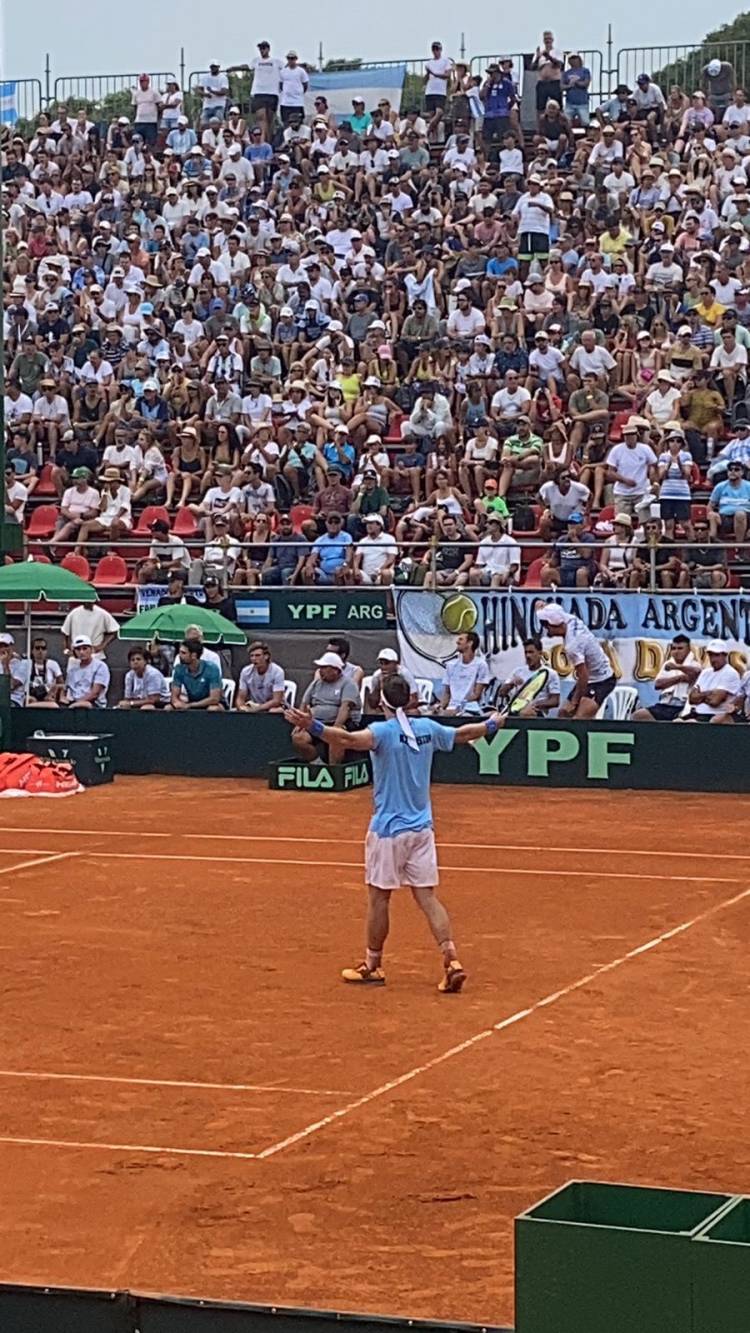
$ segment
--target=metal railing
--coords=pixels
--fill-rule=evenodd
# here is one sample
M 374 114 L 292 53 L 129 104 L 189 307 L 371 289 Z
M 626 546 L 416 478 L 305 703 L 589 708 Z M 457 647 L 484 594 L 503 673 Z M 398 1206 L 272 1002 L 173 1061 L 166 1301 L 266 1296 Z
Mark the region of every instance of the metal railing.
M 716 59 L 731 64 L 734 70 L 737 86 L 746 86 L 750 76 L 750 41 L 720 41 L 622 48 L 617 52 L 616 67 L 616 81 L 634 87 L 639 74 L 648 73 L 667 95 L 671 86 L 676 85 L 689 95 L 696 90 L 705 90 L 703 78 L 704 69 L 709 60 Z
M 583 65 L 589 69 L 592 77 L 589 92 L 591 100 L 594 104 L 608 95 L 609 87 L 608 72 L 605 68 L 603 52 L 599 49 L 581 50 L 577 51 L 582 57 Z M 503 58 L 513 59 L 513 74 L 522 96 L 523 88 L 526 56 L 522 53 L 505 52 L 488 55 L 479 55 L 472 58 L 470 64 L 472 74 L 484 75 L 488 63 L 492 61 L 496 62 Z M 568 51 L 565 55 L 567 65 Z
M 70 109 L 71 103 L 77 109 L 85 105 L 87 110 L 100 112 L 104 115 L 128 114 L 130 110 L 130 94 L 132 89 L 138 85 L 139 73 L 69 75 L 54 79 L 52 102 L 56 105 L 66 105 Z M 168 79 L 175 79 L 175 74 L 170 71 L 147 72 L 153 87 L 163 90 Z
M 510 534 L 521 549 L 522 557 L 516 581 L 508 589 L 548 592 L 561 590 L 584 592 L 608 588 L 617 592 L 686 593 L 714 595 L 731 590 L 726 583 L 723 588 L 699 585 L 696 580 L 697 569 L 690 571 L 682 556 L 685 550 L 698 544 L 685 538 L 672 542 L 611 544 L 605 538 L 579 544 L 596 566 L 587 585 L 563 583 L 550 577 L 544 582 L 526 583 L 530 564 L 523 565 L 523 549 L 534 551 L 534 559 L 559 548 L 560 538 L 544 542 L 535 534 L 514 533 Z M 442 584 L 436 578 L 442 568 L 439 558 L 441 542 L 432 536 L 419 540 L 392 540 L 398 551 L 397 567 L 407 561 L 411 578 L 395 581 L 418 592 L 426 579 L 439 588 L 454 586 Z M 180 539 L 188 549 L 193 577 L 191 587 L 199 586 L 202 578 L 210 573 L 217 576 L 232 594 L 250 593 L 260 587 L 281 589 L 316 585 L 302 581 L 295 585 L 262 583 L 259 569 L 257 583 L 232 581 L 240 556 L 222 564 L 214 561 L 201 570 L 203 549 L 213 541 L 200 534 Z M 110 541 L 104 536 L 81 543 L 74 540 L 53 543 L 57 549 L 83 551 L 93 570 L 105 544 L 128 560 L 128 547 L 132 548 L 131 561 L 138 566 L 148 557 L 142 553 L 152 545 L 152 535 L 144 531 Z M 633 558 L 648 547 L 649 563 L 647 583 L 631 588 L 627 577 L 622 580 L 599 569 L 599 557 L 604 550 L 624 552 Z M 666 549 L 681 562 L 682 570 L 674 570 L 674 584 L 662 586 L 657 556 Z M 141 584 L 133 578 L 126 583 L 96 584 L 99 593 L 131 598 Z M 725 541 L 710 542 L 710 548 L 718 553 L 742 552 L 742 563 L 750 564 L 750 542 Z M 475 556 L 481 548 L 478 541 L 460 540 L 449 544 Z M 257 544 L 243 540 L 237 544 L 242 555 L 257 548 Z M 43 604 L 34 609 L 41 614 L 46 610 Z M 465 586 L 480 586 L 468 578 Z M 356 585 L 359 591 L 366 591 L 369 585 Z M 354 586 L 345 579 L 341 587 Z M 304 554 L 310 555 L 311 545 Z M 632 570 L 632 558 L 627 570 Z

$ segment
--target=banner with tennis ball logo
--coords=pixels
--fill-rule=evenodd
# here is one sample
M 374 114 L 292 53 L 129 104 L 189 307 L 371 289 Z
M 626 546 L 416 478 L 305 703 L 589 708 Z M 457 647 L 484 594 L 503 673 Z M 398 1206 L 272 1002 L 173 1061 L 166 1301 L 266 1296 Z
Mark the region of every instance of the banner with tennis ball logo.
M 642 704 L 657 700 L 654 682 L 669 658 L 671 642 L 677 633 L 689 636 L 693 653 L 703 659 L 705 642 L 718 637 L 728 643 L 731 664 L 742 674 L 750 664 L 750 595 L 746 593 L 723 595 L 684 592 L 650 594 L 602 591 L 561 593 L 549 597 L 542 592 L 461 589 L 438 591 L 406 587 L 394 589 L 401 662 L 417 677 L 442 682 L 447 663 L 458 654 L 457 636 L 475 630 L 494 681 L 502 682 L 525 667 L 523 640 L 538 635 L 543 639 L 546 661 L 561 677 L 563 697 L 567 694 L 573 671 L 560 640 L 545 640 L 536 612 L 549 599 L 578 617 L 600 639 L 619 683 L 637 686 Z

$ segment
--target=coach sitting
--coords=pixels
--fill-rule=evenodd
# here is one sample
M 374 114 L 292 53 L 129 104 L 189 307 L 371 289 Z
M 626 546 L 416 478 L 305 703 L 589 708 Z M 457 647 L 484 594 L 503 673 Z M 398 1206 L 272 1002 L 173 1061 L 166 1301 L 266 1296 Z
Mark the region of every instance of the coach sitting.
M 205 658 L 203 644 L 198 638 L 187 638 L 179 647 L 179 659 L 174 668 L 171 684 L 171 698 L 167 709 L 180 711 L 184 710 L 205 709 L 213 711 L 221 710 L 221 673 L 215 663 Z
M 336 653 L 327 651 L 313 664 L 318 668 L 318 672 L 304 693 L 301 707 L 310 709 L 314 719 L 328 726 L 335 726 L 351 731 L 358 729 L 362 714 L 362 708 L 359 690 L 352 680 L 345 678 L 343 659 Z M 300 758 L 308 762 L 316 761 L 328 748 L 328 762 L 333 765 L 343 762 L 346 751 L 345 745 L 339 742 L 332 742 L 327 746 L 313 739 L 308 731 L 296 727 L 292 732 L 292 742 Z

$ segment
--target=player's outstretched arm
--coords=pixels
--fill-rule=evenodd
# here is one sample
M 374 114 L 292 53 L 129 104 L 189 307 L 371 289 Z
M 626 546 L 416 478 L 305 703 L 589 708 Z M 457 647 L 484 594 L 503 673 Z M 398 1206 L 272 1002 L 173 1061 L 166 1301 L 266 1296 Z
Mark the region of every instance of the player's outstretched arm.
M 491 736 L 504 727 L 506 722 L 506 716 L 496 712 L 480 722 L 466 724 L 456 729 L 455 736 L 455 745 L 461 745 L 469 744 L 474 741 Z
M 285 710 L 284 716 L 292 726 L 306 732 L 314 739 L 322 740 L 327 743 L 336 742 L 348 749 L 359 751 L 368 751 L 375 749 L 375 741 L 371 731 L 367 728 L 356 732 L 349 732 L 344 728 L 326 725 L 314 719 L 309 709 L 292 708 Z

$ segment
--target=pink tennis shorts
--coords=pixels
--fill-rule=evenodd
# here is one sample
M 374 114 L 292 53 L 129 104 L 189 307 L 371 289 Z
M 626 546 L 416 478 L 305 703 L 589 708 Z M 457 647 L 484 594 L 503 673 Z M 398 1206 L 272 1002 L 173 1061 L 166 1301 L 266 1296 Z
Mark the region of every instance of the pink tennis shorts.
M 380 837 L 377 833 L 369 832 L 366 839 L 365 850 L 367 884 L 385 890 L 393 890 L 403 887 L 423 888 L 436 886 L 438 882 L 437 856 L 433 828 L 426 828 L 415 832 L 406 832 L 390 837 Z

